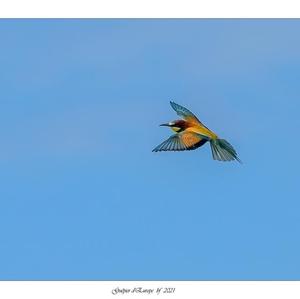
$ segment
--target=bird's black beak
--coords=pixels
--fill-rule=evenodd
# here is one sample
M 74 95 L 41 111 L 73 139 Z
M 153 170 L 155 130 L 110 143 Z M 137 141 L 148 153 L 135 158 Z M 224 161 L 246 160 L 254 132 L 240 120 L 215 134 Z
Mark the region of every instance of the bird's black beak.
M 161 126 L 171 126 L 167 123 L 163 124 L 159 125 Z

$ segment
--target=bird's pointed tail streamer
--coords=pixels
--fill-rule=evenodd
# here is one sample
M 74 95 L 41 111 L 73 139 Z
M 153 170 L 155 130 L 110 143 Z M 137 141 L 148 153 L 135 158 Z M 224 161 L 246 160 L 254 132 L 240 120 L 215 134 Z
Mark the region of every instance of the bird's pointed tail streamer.
M 224 139 L 211 139 L 210 142 L 213 158 L 214 160 L 225 161 L 231 161 L 235 159 L 236 160 L 241 163 L 242 163 L 240 159 L 238 158 L 237 153 L 234 149 L 231 144 Z

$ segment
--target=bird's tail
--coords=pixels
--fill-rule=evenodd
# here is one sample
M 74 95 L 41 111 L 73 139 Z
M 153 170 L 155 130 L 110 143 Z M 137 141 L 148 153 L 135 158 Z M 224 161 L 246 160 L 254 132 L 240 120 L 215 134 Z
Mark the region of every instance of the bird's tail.
M 235 159 L 236 160 L 241 163 L 241 161 L 238 157 L 236 152 L 230 143 L 228 142 L 224 139 L 211 139 L 210 142 L 212 153 L 213 158 L 214 160 L 225 161 L 231 161 Z

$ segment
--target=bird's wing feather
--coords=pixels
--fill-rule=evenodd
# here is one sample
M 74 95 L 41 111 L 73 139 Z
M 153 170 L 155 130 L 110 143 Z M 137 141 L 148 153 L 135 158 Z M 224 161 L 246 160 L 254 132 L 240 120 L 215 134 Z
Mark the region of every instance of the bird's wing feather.
M 178 115 L 187 121 L 192 123 L 199 124 L 203 125 L 199 119 L 190 111 L 186 108 L 177 104 L 174 102 L 170 101 L 170 104 L 172 108 L 176 111 L 177 115 Z
M 154 149 L 153 148 L 153 152 L 166 151 L 176 151 L 193 150 L 203 145 L 207 140 L 208 139 L 202 138 L 201 139 L 201 135 L 195 133 L 189 132 L 183 132 L 181 133 L 175 134 L 163 142 Z

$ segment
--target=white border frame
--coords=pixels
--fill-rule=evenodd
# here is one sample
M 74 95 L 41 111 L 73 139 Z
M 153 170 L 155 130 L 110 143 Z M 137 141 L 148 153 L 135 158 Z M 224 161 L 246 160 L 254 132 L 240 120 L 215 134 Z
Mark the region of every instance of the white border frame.
M 261 281 L 226 281 L 184 281 L 86 281 L 18 281 L 16 282 L 8 281 L 0 283 L 0 298 L 11 299 L 42 299 L 66 299 L 70 298 L 75 299 L 138 298 L 161 298 L 208 299 L 264 299 L 268 298 L 277 299 L 299 299 L 300 295 L 300 282 L 283 282 Z M 157 295 L 157 288 L 175 288 L 175 292 L 166 294 L 161 292 Z M 131 292 L 136 288 L 141 288 L 144 290 L 153 290 L 151 294 L 145 293 Z M 113 294 L 116 288 L 129 290 L 129 292 Z
M 105 1 L 93 0 L 80 1 L 76 0 L 54 0 L 50 1 L 34 0 L 9 0 L 1 3 L 0 18 L 295 18 L 300 17 L 300 2 L 295 0 L 280 1 L 276 0 L 253 0 L 248 2 L 240 0 L 211 0 L 207 1 L 191 0 L 180 1 L 176 0 L 153 0 L 149 1 L 135 0 L 109 0 Z M 55 281 L 14 281 L 0 281 L 0 298 L 11 299 L 19 298 L 26 299 L 70 298 L 74 299 L 113 298 L 140 298 L 151 297 L 200 299 L 223 298 L 237 299 L 270 298 L 275 299 L 279 298 L 300 299 L 300 281 L 288 282 L 274 282 L 270 281 L 250 282 L 226 281 L 228 282 L 190 281 L 149 281 L 145 282 L 137 281 Z M 131 289 L 139 287 L 156 289 L 160 287 L 176 287 L 175 294 L 162 294 L 158 296 L 155 292 L 153 295 L 132 293 L 113 295 L 111 291 L 117 287 Z
M 295 18 L 300 17 L 300 2 L 296 0 L 231 0 L 146 0 L 64 0 L 1 0 L 0 18 L 5 18 Z

